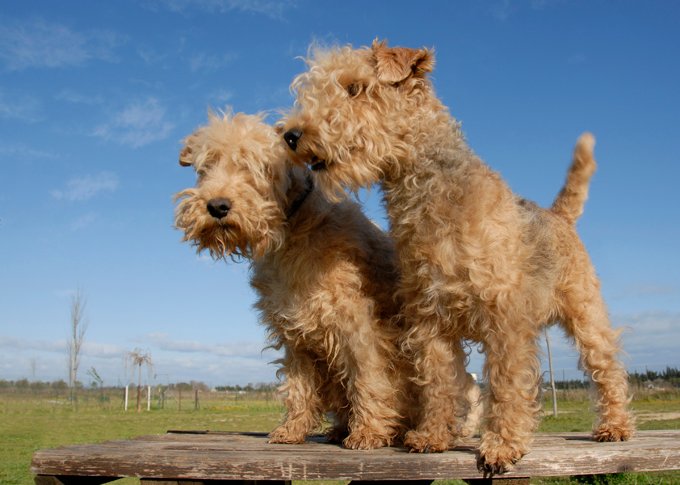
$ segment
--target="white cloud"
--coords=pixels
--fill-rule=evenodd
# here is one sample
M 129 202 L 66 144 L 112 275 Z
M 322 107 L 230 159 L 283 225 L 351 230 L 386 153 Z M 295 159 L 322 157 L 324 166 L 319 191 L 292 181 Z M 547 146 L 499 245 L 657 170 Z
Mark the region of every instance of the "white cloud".
M 9 71 L 15 71 L 30 68 L 57 68 L 81 65 L 93 59 L 112 61 L 116 59 L 112 50 L 123 42 L 122 38 L 117 34 L 106 31 L 91 31 L 83 33 L 77 32 L 64 25 L 40 19 L 36 19 L 28 21 L 16 21 L 0 25 L 0 59 Z
M 154 364 L 154 372 L 169 382 L 197 380 L 215 384 L 259 382 L 271 382 L 275 380 L 276 366 L 270 363 L 280 357 L 280 352 L 271 349 L 263 350 L 264 345 L 263 341 L 245 341 L 230 343 L 217 343 L 192 340 L 178 340 L 165 333 L 152 333 L 144 336 L 139 342 L 152 356 Z
M 4 336 L 0 335 L 0 376 L 4 379 L 15 380 L 28 377 L 32 379 L 50 381 L 68 378 L 67 363 L 67 352 L 66 339 L 52 340 L 34 340 Z M 106 384 L 122 383 L 124 379 L 125 369 L 124 363 L 125 349 L 117 345 L 89 341 L 86 334 L 82 349 L 80 370 L 78 374 L 78 380 L 88 384 L 90 379 L 87 375 L 87 370 L 94 367 L 103 378 Z
M 166 109 L 156 98 L 150 97 L 143 101 L 131 103 L 115 114 L 110 122 L 101 125 L 96 128 L 93 134 L 107 140 L 113 140 L 125 145 L 129 145 L 136 148 L 167 138 L 174 127 L 172 123 L 166 120 Z
M 207 343 L 190 340 L 174 340 L 169 335 L 162 333 L 153 333 L 146 336 L 145 342 L 156 347 L 160 350 L 185 353 L 199 353 L 222 357 L 241 357 L 250 358 L 255 357 L 259 358 L 263 353 L 264 344 L 261 342 L 239 342 L 227 344 L 225 343 Z M 267 353 L 273 353 L 269 350 L 266 350 Z
M 489 11 L 493 17 L 502 22 L 507 21 L 512 16 L 520 11 L 525 9 L 527 5 L 524 3 L 518 2 L 514 2 L 510 0 L 498 0 L 488 5 Z M 564 0 L 532 0 L 528 3 L 528 7 L 532 10 L 539 11 L 558 6 L 564 3 Z
M 34 122 L 42 119 L 41 110 L 41 102 L 35 97 L 30 95 L 14 93 L 7 93 L 0 90 L 0 118 L 30 122 Z
M 159 53 L 156 49 L 146 46 L 138 48 L 137 52 L 141 59 L 148 65 L 157 64 L 161 62 L 166 60 L 170 56 L 166 53 Z
M 680 314 L 662 311 L 648 312 L 632 315 L 613 315 L 611 319 L 613 327 L 622 331 L 621 335 L 623 351 L 621 357 L 630 371 L 637 370 L 642 370 L 646 367 L 657 370 L 662 369 L 666 366 L 678 367 L 680 363 L 677 356 L 677 342 L 680 342 Z M 553 349 L 560 366 L 568 369 L 571 361 L 574 368 L 578 359 L 578 355 L 569 339 L 559 337 L 559 333 L 551 332 Z
M 227 107 L 228 103 L 234 98 L 234 94 L 232 91 L 225 89 L 220 89 L 209 94 L 207 98 L 208 103 L 212 106 L 218 109 L 223 109 Z
M 243 358 L 235 357 L 231 358 L 199 354 L 164 354 L 154 358 L 154 373 L 156 382 L 165 383 L 196 380 L 205 382 L 212 385 L 256 383 L 263 382 L 267 383 L 275 381 L 276 366 L 269 363 L 272 359 L 264 357 Z
M 84 340 L 82 348 L 82 352 L 83 356 L 89 356 L 96 357 L 99 359 L 123 359 L 126 354 L 126 350 L 123 348 L 117 345 L 95 342 Z
M 677 365 L 677 345 L 680 340 L 680 313 L 660 312 L 649 312 L 612 318 L 616 325 L 626 328 L 623 334 L 624 348 L 625 352 L 636 361 L 636 365 L 651 365 L 662 364 L 666 361 L 671 360 L 666 364 Z M 639 358 L 641 354 L 660 362 L 649 362 Z
M 53 352 L 63 352 L 66 348 L 66 344 L 65 340 L 53 341 L 35 340 L 19 339 L 14 337 L 4 336 L 0 336 L 0 349 L 17 351 L 18 350 L 31 350 Z
M 87 200 L 103 192 L 114 192 L 118 189 L 119 181 L 116 174 L 109 172 L 102 172 L 95 175 L 87 175 L 80 177 L 74 178 L 68 181 L 64 189 L 54 190 L 50 192 L 53 197 L 58 200 L 77 201 L 82 201 Z
M 20 339 L 12 337 L 0 336 L 0 348 L 18 350 L 32 350 L 44 352 L 48 352 L 65 353 L 67 349 L 67 343 L 65 339 L 51 341 L 41 340 Z M 84 339 L 82 347 L 82 351 L 81 355 L 94 356 L 100 358 L 122 358 L 125 352 L 123 348 L 115 345 L 98 343 Z
M 566 2 L 563 0 L 531 0 L 530 5 L 532 9 L 536 10 L 540 10 L 560 5 Z
M 613 315 L 611 319 L 613 327 L 621 330 L 622 350 L 620 357 L 629 371 L 662 370 L 667 366 L 680 367 L 680 361 L 677 355 L 677 342 L 680 342 L 680 313 L 660 311 L 629 315 Z M 572 340 L 566 336 L 560 325 L 554 325 L 549 332 L 555 375 L 556 379 L 582 379 L 584 374 L 578 367 L 579 354 Z M 481 375 L 485 357 L 473 348 L 468 369 Z M 547 372 L 548 364 L 545 340 L 542 333 L 539 337 L 539 345 L 541 349 L 542 371 Z
M 65 89 L 56 95 L 56 99 L 69 102 L 74 104 L 95 105 L 100 105 L 104 103 L 104 98 L 99 95 L 87 95 L 71 90 Z
M 576 65 L 585 63 L 587 61 L 587 57 L 583 54 L 581 53 L 577 53 L 572 55 L 567 59 L 567 63 L 572 65 Z
M 164 7 L 174 12 L 183 13 L 193 10 L 199 10 L 212 13 L 220 13 L 222 14 L 237 11 L 263 15 L 275 19 L 283 19 L 285 12 L 296 7 L 296 2 L 293 0 L 152 0 L 147 5 L 154 7 Z
M 510 16 L 513 10 L 513 7 L 510 0 L 502 0 L 490 5 L 490 9 L 492 16 L 498 20 L 503 22 L 507 20 Z
M 614 295 L 614 298 L 624 300 L 629 300 L 635 298 L 661 297 L 676 296 L 679 292 L 675 286 L 655 283 L 648 283 L 642 282 L 626 286 Z
M 262 353 L 258 350 L 260 345 L 254 342 L 247 342 L 232 346 L 206 345 L 195 342 L 176 341 L 159 333 L 160 346 L 146 338 L 144 351 L 150 353 L 153 363 L 153 371 L 148 375 L 144 369 L 143 380 L 160 383 L 165 383 L 196 380 L 214 384 L 242 384 L 275 381 L 276 366 L 269 363 L 278 356 L 271 352 Z M 0 335 L 0 377 L 13 380 L 29 377 L 49 381 L 67 378 L 66 340 L 33 340 Z M 87 370 L 94 367 L 107 384 L 123 384 L 131 379 L 132 366 L 124 359 L 130 349 L 118 345 L 91 341 L 86 336 L 82 350 L 79 380 L 88 383 Z M 35 365 L 35 375 L 30 374 Z
M 25 160 L 42 159 L 56 159 L 57 157 L 55 154 L 28 146 L 24 144 L 7 143 L 7 144 L 0 142 L 0 155 L 6 158 L 12 158 L 19 161 Z
M 289 89 L 283 86 L 263 86 L 265 85 L 259 87 L 255 96 L 256 105 L 262 110 L 271 109 L 272 106 L 286 107 L 293 103 L 293 99 Z
M 90 212 L 79 217 L 71 223 L 71 230 L 75 231 L 82 230 L 87 228 L 97 220 L 97 216 L 94 212 Z
M 136 343 L 151 354 L 154 364 L 154 382 L 202 381 L 212 384 L 245 384 L 249 382 L 273 382 L 277 366 L 269 363 L 279 357 L 280 353 L 272 350 L 261 351 L 265 343 L 259 340 L 236 342 L 218 342 L 177 339 L 166 333 L 152 333 L 136 339 Z M 662 312 L 649 312 L 642 314 L 611 317 L 615 327 L 624 328 L 623 341 L 624 352 L 623 359 L 630 371 L 663 370 L 666 366 L 679 367 L 676 345 L 680 338 L 680 313 Z M 30 369 L 29 361 L 35 358 L 38 362 L 37 379 L 48 380 L 66 377 L 65 349 L 66 340 L 33 340 L 0 335 L 0 375 L 7 379 L 18 379 L 26 376 Z M 135 345 L 133 341 L 129 347 L 92 341 L 86 337 L 83 352 L 80 380 L 87 381 L 84 370 L 94 366 L 107 383 L 114 383 L 116 379 L 125 379 L 124 355 Z M 550 331 L 556 379 L 582 379 L 584 374 L 577 369 L 578 356 L 573 344 L 557 327 Z M 482 375 L 483 356 L 473 349 L 468 370 Z M 538 340 L 543 350 L 543 372 L 548 369 L 543 336 Z
M 238 56 L 233 53 L 224 53 L 220 55 L 215 55 L 200 53 L 190 57 L 189 62 L 190 68 L 192 72 L 203 71 L 216 71 L 232 63 Z

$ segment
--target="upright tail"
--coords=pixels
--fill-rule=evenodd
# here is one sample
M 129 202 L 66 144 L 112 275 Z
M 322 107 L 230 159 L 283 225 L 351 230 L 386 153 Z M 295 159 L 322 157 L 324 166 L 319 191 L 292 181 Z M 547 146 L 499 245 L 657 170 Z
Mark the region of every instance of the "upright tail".
M 567 175 L 566 183 L 556 198 L 551 209 L 554 213 L 562 217 L 573 225 L 582 214 L 585 202 L 588 196 L 589 182 L 596 168 L 596 164 L 593 154 L 595 139 L 593 135 L 589 133 L 584 133 L 578 138 L 574 151 L 572 163 Z

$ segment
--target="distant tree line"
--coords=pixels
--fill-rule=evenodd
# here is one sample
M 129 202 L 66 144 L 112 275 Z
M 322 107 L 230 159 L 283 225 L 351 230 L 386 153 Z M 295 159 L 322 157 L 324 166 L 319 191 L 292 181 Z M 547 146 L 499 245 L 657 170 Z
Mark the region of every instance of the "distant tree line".
M 163 386 L 164 388 L 169 390 L 188 391 L 198 390 L 202 392 L 210 391 L 211 387 L 201 381 L 193 381 L 187 382 L 181 382 L 168 384 L 167 386 Z
M 43 381 L 30 381 L 27 379 L 22 379 L 14 381 L 8 380 L 0 379 L 0 389 L 9 389 L 32 390 L 53 390 L 62 391 L 68 389 L 68 383 L 63 380 L 60 380 L 51 382 Z M 78 382 L 78 387 L 82 387 L 82 383 Z
M 170 391 L 179 391 L 186 392 L 198 390 L 202 392 L 208 392 L 212 390 L 223 392 L 269 392 L 274 391 L 278 388 L 279 384 L 275 383 L 249 383 L 246 385 L 225 385 L 212 387 L 202 381 L 193 381 L 186 382 L 180 382 L 160 385 L 160 387 Z M 70 389 L 68 383 L 63 380 L 59 380 L 50 382 L 46 381 L 30 381 L 26 378 L 18 380 L 10 380 L 0 379 L 0 390 L 14 389 L 21 390 L 34 390 L 38 391 L 47 390 L 52 390 L 61 391 Z M 101 382 L 94 381 L 90 383 L 89 387 L 93 389 L 119 389 L 125 387 L 120 385 L 116 386 L 103 386 Z M 74 386 L 78 389 L 85 389 L 85 385 L 81 381 L 76 381 Z M 159 386 L 159 384 L 154 384 L 153 387 Z
M 208 392 L 213 389 L 220 392 L 275 392 L 280 384 L 274 383 L 249 383 L 245 385 L 220 385 L 212 388 L 202 381 L 193 381 L 173 383 L 160 386 L 165 389 L 185 392 L 198 390 L 202 392 Z M 632 384 L 643 385 L 662 384 L 680 389 L 680 369 L 673 367 L 667 366 L 665 370 L 659 371 L 650 370 L 629 372 L 629 379 Z M 46 390 L 61 391 L 69 389 L 68 383 L 63 380 L 49 382 L 45 381 L 31 381 L 27 379 L 9 380 L 0 379 L 0 390 L 8 390 L 12 389 L 21 390 L 46 391 Z M 587 380 L 573 380 L 559 380 L 555 382 L 557 389 L 563 390 L 588 388 L 590 384 Z M 83 383 L 76 381 L 75 386 L 79 389 L 84 389 Z M 91 388 L 103 387 L 94 381 L 90 384 Z M 103 386 L 111 389 L 125 387 L 123 386 Z
M 238 385 L 234 385 L 216 386 L 214 390 L 221 392 L 271 392 L 276 391 L 280 384 L 272 383 L 259 383 L 255 384 L 249 383 L 244 386 Z
M 680 369 L 667 366 L 665 370 L 659 372 L 651 370 L 646 370 L 643 372 L 636 371 L 628 374 L 630 381 L 635 384 L 651 384 L 663 382 L 672 386 L 673 387 L 680 387 Z
M 582 389 L 586 389 L 590 387 L 590 382 L 587 380 L 581 380 L 573 379 L 570 380 L 555 381 L 555 388 L 559 390 L 569 390 Z

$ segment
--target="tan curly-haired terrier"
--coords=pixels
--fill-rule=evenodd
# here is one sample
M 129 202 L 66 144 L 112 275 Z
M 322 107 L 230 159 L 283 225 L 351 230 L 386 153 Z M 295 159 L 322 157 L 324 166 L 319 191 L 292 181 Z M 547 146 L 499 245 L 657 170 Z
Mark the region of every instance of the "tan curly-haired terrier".
M 406 435 L 405 443 L 415 452 L 445 451 L 456 428 L 450 417 L 456 415 L 465 374 L 459 363 L 465 339 L 480 343 L 485 355 L 484 375 L 488 383 L 485 423 L 479 450 L 480 468 L 492 474 L 504 471 L 528 452 L 539 409 L 537 394 L 540 371 L 538 339 L 543 326 L 559 321 L 580 350 L 581 362 L 597 388 L 599 421 L 592 435 L 599 441 L 628 440 L 635 428 L 628 409 L 627 374 L 619 358 L 619 332 L 612 330 L 593 265 L 575 230 L 575 221 L 581 215 L 595 164 L 593 157 L 594 138 L 587 133 L 578 140 L 566 184 L 549 210 L 514 195 L 505 182 L 473 153 L 466 143 L 458 123 L 436 96 L 427 75 L 434 67 L 433 53 L 427 49 L 392 48 L 376 40 L 371 47 L 316 49 L 307 60 L 308 69 L 291 84 L 297 95 L 296 106 L 285 121 L 284 136 L 297 161 L 309 163 L 323 191 L 337 198 L 345 187 L 354 190 L 380 181 L 402 272 L 400 295 L 405 300 L 404 313 L 409 329 L 407 344 L 416 354 L 418 381 L 422 386 L 420 424 Z
M 408 386 L 413 373 L 412 365 L 404 359 L 398 344 L 402 332 L 397 318 L 398 304 L 394 297 L 398 277 L 393 242 L 351 202 L 331 203 L 315 188 L 307 170 L 289 162 L 282 137 L 261 116 L 240 114 L 219 116 L 212 114 L 208 123 L 186 138 L 180 157 L 180 165 L 193 166 L 198 175 L 197 186 L 177 193 L 176 226 L 185 232 L 184 239 L 217 258 L 233 256 L 249 259 L 252 272 L 251 283 L 259 297 L 256 306 L 268 330 L 272 347 L 285 349 L 279 372 L 285 376 L 287 414 L 284 422 L 269 435 L 271 443 L 299 443 L 320 426 L 324 412 L 335 415 L 330 437 L 342 441 L 347 448 L 368 449 L 389 445 L 407 429 L 414 413 L 414 392 Z M 464 433 L 472 432 L 479 407 L 474 403 Z M 473 400 L 478 388 L 470 383 L 466 389 L 468 400 Z

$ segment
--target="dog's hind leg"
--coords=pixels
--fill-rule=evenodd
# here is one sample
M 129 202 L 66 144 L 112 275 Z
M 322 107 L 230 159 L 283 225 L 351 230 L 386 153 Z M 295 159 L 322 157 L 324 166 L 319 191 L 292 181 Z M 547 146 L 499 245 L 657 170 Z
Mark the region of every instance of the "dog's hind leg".
M 601 295 L 599 282 L 588 260 L 579 265 L 580 271 L 574 271 L 572 282 L 567 288 L 562 319 L 567 334 L 573 338 L 580 353 L 581 366 L 589 375 L 597 393 L 597 408 L 599 420 L 593 431 L 594 440 L 602 441 L 626 441 L 634 434 L 634 420 L 628 409 L 629 398 L 627 373 L 618 355 L 620 351 L 619 331 L 612 329 L 606 307 Z M 583 272 L 583 266 L 590 269 Z

